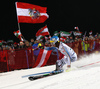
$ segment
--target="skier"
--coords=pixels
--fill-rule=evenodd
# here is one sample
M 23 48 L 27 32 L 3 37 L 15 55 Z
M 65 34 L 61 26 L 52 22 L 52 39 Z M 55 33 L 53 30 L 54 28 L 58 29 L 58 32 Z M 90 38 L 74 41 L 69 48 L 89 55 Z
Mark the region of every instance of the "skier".
M 55 46 L 58 50 L 59 51 L 65 56 L 61 59 L 58 59 L 56 62 L 56 68 L 57 72 L 58 70 L 62 70 L 64 65 L 67 64 L 67 67 L 70 68 L 71 66 L 71 62 L 73 62 L 77 60 L 77 55 L 74 51 L 74 50 L 64 43 L 59 41 L 59 37 L 58 36 L 54 36 L 50 38 L 50 41 L 51 45 L 55 45 Z

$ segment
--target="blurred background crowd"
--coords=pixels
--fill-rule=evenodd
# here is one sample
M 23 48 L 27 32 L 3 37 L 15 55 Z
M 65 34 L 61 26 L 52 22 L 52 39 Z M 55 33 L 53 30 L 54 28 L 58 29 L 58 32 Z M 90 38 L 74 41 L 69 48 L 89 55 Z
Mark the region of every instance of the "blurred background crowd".
M 70 46 L 70 47 L 74 49 L 74 50 L 77 54 L 78 55 L 82 54 L 86 53 L 85 54 L 94 52 L 95 51 L 99 51 L 100 49 L 100 34 L 97 33 L 94 37 L 92 34 L 89 34 L 89 36 L 82 36 L 84 37 L 80 36 L 76 36 L 72 37 L 74 36 L 68 36 L 70 37 L 66 36 L 65 36 L 61 38 L 60 37 L 60 41 L 65 43 Z M 50 41 L 50 38 L 49 38 L 44 41 L 44 39 L 40 40 L 34 40 L 32 37 L 32 40 L 31 38 L 29 42 L 28 40 L 20 41 L 19 43 L 13 42 L 15 41 L 11 40 L 6 41 L 0 40 L 0 50 L 14 50 L 18 49 L 27 48 L 33 46 L 38 45 L 38 47 L 42 48 L 42 49 L 46 47 L 51 47 L 51 45 L 49 41 Z

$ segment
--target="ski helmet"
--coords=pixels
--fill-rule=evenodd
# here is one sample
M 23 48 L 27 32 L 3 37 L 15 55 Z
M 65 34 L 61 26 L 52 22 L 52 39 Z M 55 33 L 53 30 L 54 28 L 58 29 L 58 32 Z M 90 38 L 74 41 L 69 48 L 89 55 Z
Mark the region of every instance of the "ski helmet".
M 54 36 L 50 38 L 50 43 L 52 44 L 56 44 L 54 43 L 59 42 L 59 37 L 58 36 Z

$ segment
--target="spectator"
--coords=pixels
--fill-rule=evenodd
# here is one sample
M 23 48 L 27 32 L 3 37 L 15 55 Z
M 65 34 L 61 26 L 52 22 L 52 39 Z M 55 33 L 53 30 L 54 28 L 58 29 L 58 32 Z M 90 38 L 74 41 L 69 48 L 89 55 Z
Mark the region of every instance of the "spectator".
M 93 38 L 93 46 L 92 50 L 95 51 L 96 44 L 96 40 L 97 39 Z
M 73 44 L 74 41 L 72 36 L 70 36 L 69 41 L 70 42 L 66 44 L 71 47 L 72 49 L 74 45 Z
M 73 45 L 74 43 L 74 47 L 73 48 L 77 55 L 77 57 L 79 53 L 78 50 L 79 44 L 78 39 L 75 39 Z
M 96 39 L 96 43 L 95 50 L 98 51 L 100 50 L 100 40 L 98 39 Z
M 31 47 L 30 46 L 30 45 L 29 41 L 25 41 L 25 48 Z
M 74 41 L 72 36 L 70 36 L 69 41 L 69 43 L 73 43 Z
M 2 47 L 3 51 L 7 50 L 7 49 L 6 45 L 2 45 Z
M 39 44 L 41 45 L 38 45 L 39 48 L 44 49 L 44 44 L 41 40 Z
M 97 31 L 96 35 L 99 36 L 99 33 Z
M 33 37 L 30 41 L 30 45 L 31 47 L 34 43 L 34 41 Z
M 82 54 L 88 54 L 88 50 L 90 45 L 89 45 L 88 41 L 88 37 L 85 37 L 85 38 L 84 42 L 83 40 L 81 44 L 82 46 Z
M 25 48 L 25 45 L 23 41 L 20 41 L 19 46 L 19 48 Z
M 69 38 L 67 36 L 66 39 L 65 43 L 70 43 Z
M 91 34 L 89 34 L 89 38 L 93 38 L 93 35 Z
M 7 46 L 13 47 L 13 42 L 14 44 L 13 40 L 8 40 L 7 42 Z
M 7 58 L 7 49 L 5 45 L 2 45 L 3 50 L 1 56 L 2 54 L 1 60 L 5 62 L 8 60 L 6 60 Z
M 89 48 L 89 52 L 90 54 L 93 50 L 93 46 L 94 42 L 93 37 L 89 37 L 88 40 L 89 46 L 90 44 Z
M 96 40 L 98 37 L 97 35 L 94 36 Z
M 99 33 L 98 38 L 100 41 L 100 35 Z
M 14 49 L 18 49 L 18 43 L 15 42 L 14 45 Z
M 81 46 L 82 40 L 82 38 L 79 38 L 78 40 L 79 44 L 78 49 L 78 54 L 81 55 L 82 53 L 82 49 L 81 51 L 82 47 L 82 44 Z
M 49 41 L 45 42 L 45 47 L 51 47 L 51 45 Z

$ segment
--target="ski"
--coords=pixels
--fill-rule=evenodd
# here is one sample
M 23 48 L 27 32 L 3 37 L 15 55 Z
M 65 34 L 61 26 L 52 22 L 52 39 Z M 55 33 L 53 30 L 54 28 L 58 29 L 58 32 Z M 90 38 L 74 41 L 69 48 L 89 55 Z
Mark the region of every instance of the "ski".
M 52 72 L 50 70 L 49 72 L 45 72 L 33 74 L 25 75 L 21 77 L 23 78 L 33 76 L 43 75 L 44 74 L 48 74 Z
M 43 78 L 54 75 L 58 74 L 63 72 L 65 70 L 60 70 L 56 71 L 52 71 L 48 73 L 44 73 L 43 75 L 33 76 L 28 77 L 29 80 L 31 81 L 36 80 L 42 78 Z
M 51 73 L 53 71 L 47 71 L 49 72 L 44 72 L 32 74 L 22 76 L 22 78 L 24 78 L 32 76 L 37 76 L 40 75 L 38 76 L 42 75 L 46 75 L 47 73 L 47 75 Z M 65 72 L 69 72 L 76 69 L 70 68 L 69 68 L 68 70 L 67 68 Z

